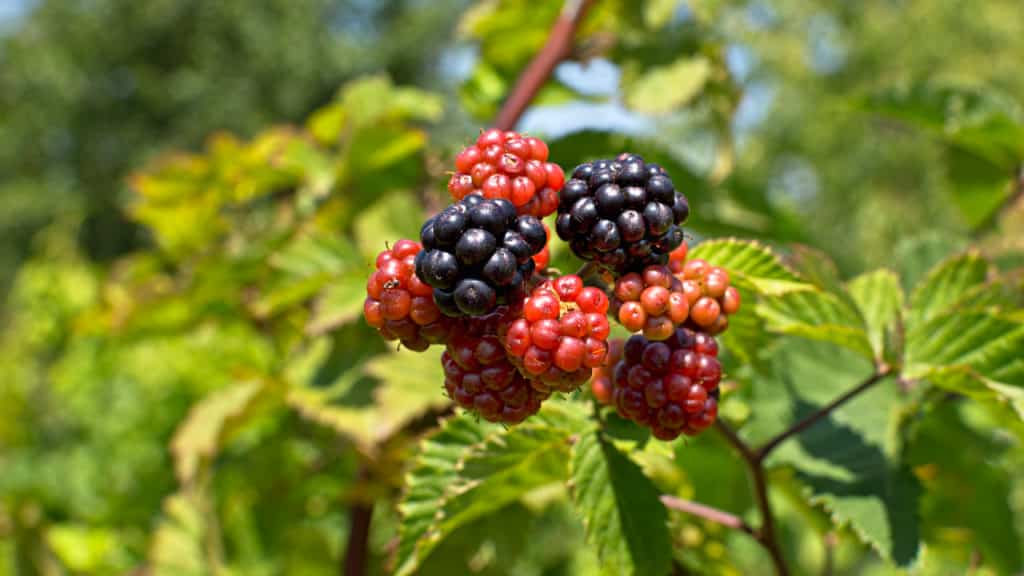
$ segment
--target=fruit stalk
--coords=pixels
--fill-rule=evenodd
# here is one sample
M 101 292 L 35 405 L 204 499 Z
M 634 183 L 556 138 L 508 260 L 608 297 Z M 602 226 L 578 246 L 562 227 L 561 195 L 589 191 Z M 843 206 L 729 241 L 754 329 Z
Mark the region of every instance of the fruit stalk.
M 739 530 L 755 537 L 755 532 L 753 528 L 739 517 L 721 510 L 695 502 L 663 494 L 660 499 L 665 507 L 705 519 L 728 528 Z

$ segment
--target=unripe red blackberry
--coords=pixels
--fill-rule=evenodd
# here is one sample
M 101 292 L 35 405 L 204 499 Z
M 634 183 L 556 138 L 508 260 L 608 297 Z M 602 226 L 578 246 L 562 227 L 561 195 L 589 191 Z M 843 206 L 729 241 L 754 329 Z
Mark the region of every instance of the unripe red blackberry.
M 645 163 L 641 157 L 633 154 L 623 154 L 612 160 L 599 160 L 579 165 L 561 191 L 555 232 L 569 244 L 574 253 L 582 259 L 599 263 L 618 273 L 637 271 L 651 264 L 666 264 L 670 253 L 683 242 L 684 236 L 681 227 L 689 215 L 689 205 L 684 195 L 676 191 L 669 177 L 659 165 Z
M 712 425 L 717 417 L 721 368 L 717 358 L 718 350 L 717 343 L 712 336 L 680 326 L 665 342 L 651 341 L 640 335 L 634 335 L 624 345 L 622 358 L 612 369 L 612 401 L 620 415 L 650 428 L 657 439 L 672 440 L 681 434 L 695 435 Z
M 461 407 L 476 414 L 489 421 L 515 425 L 537 412 L 549 393 L 545 388 L 536 386 L 522 375 L 509 361 L 496 336 L 490 335 L 481 337 L 458 335 L 450 341 L 442 357 L 445 379 L 444 386 L 449 397 Z
M 509 201 L 501 199 L 489 200 L 477 195 L 470 195 L 429 219 L 420 231 L 424 250 L 415 260 L 415 273 L 422 282 L 432 287 L 435 302 L 443 314 L 454 317 L 486 315 L 504 304 L 521 300 L 525 294 L 525 285 L 536 269 L 532 257 L 542 251 L 546 244 L 547 234 L 541 221 L 532 216 L 519 216 Z
M 608 299 L 600 289 L 584 286 L 580 276 L 568 275 L 547 281 L 535 288 L 523 304 L 522 313 L 508 324 L 500 334 L 509 357 L 525 376 L 537 380 L 551 389 L 566 392 L 574 390 L 589 378 L 593 368 L 602 364 L 607 356 L 607 339 L 610 329 L 606 314 L 608 309 Z
M 532 137 L 526 137 L 515 132 L 491 129 L 482 132 L 475 143 L 463 149 L 456 157 L 456 171 L 449 180 L 448 189 L 454 199 L 461 200 L 468 195 L 477 194 L 489 199 L 503 199 L 511 201 L 519 215 L 532 215 L 540 219 L 555 212 L 558 204 L 558 194 L 565 182 L 564 173 L 558 165 L 548 161 L 548 147 L 542 140 Z
M 736 288 L 730 285 L 729 274 L 723 268 L 712 266 L 702 259 L 692 259 L 674 267 L 675 276 L 680 282 L 690 308 L 690 317 L 688 323 L 691 328 L 714 335 L 724 332 L 728 326 L 728 316 L 737 312 L 740 307 L 740 295 Z
M 645 267 L 642 272 L 631 272 L 619 278 L 614 285 L 611 312 L 629 332 L 643 332 L 644 336 L 650 340 L 665 340 L 672 335 L 676 327 L 686 321 L 691 312 L 689 305 L 682 291 L 681 281 L 674 277 L 668 267 L 659 265 Z
M 418 279 L 414 272 L 415 257 L 422 251 L 418 243 L 405 239 L 397 241 L 390 249 L 380 252 L 376 259 L 376 269 L 370 276 L 367 283 L 367 297 L 364 302 L 364 316 L 368 324 L 377 329 L 386 340 L 400 340 L 403 346 L 413 351 L 423 351 L 431 344 L 443 343 L 451 329 L 451 320 L 441 314 L 433 299 L 433 289 Z

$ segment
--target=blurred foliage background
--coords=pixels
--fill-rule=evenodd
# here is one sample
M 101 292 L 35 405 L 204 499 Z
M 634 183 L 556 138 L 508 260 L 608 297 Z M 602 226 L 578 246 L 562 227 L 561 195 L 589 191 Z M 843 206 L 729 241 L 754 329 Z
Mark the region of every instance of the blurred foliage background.
M 0 11 L 0 286 L 5 297 L 0 345 L 0 574 L 317 574 L 335 572 L 345 552 L 351 511 L 372 505 L 371 572 L 385 571 L 398 523 L 393 501 L 424 416 L 445 411 L 436 351 L 419 356 L 396 353 L 359 321 L 366 271 L 386 241 L 415 236 L 425 213 L 445 202 L 445 174 L 456 151 L 493 117 L 518 74 L 540 48 L 563 3 L 531 0 L 286 0 L 246 1 L 15 0 Z M 973 244 L 1019 285 L 1024 258 L 1024 74 L 1024 25 L 1018 0 L 919 0 L 858 2 L 598 0 L 581 27 L 575 48 L 520 121 L 519 129 L 546 138 L 562 166 L 629 149 L 663 163 L 692 202 L 692 239 L 733 234 L 831 257 L 838 279 L 879 267 L 896 269 L 907 287 L 944 256 Z M 1024 471 L 1020 430 L 984 411 L 953 403 L 925 417 L 910 459 L 924 467 L 945 449 L 963 455 L 948 474 L 927 477 L 936 491 L 920 508 L 933 522 L 921 537 L 932 547 L 914 570 L 944 575 L 979 569 L 1005 575 L 1023 569 Z M 597 566 L 563 494 L 558 490 L 535 494 L 463 529 L 432 554 L 420 573 L 587 574 Z M 796 483 L 780 489 L 787 550 L 802 572 L 890 573 L 849 527 L 834 532 L 823 509 L 804 500 Z M 667 490 L 743 511 L 751 505 L 737 464 L 710 438 L 676 448 L 676 459 L 651 472 Z M 691 519 L 672 516 L 684 565 L 698 573 L 752 573 L 764 560 L 752 543 Z M 727 407 L 736 419 L 759 409 L 748 394 Z M 570 254 L 553 245 L 555 266 L 576 269 Z M 963 505 L 982 497 L 988 515 Z

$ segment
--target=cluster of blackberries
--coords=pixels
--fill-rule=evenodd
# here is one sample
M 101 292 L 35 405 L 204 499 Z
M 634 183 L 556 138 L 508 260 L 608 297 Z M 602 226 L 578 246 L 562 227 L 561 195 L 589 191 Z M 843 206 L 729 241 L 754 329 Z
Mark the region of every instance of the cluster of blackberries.
M 491 312 L 498 306 L 524 298 L 525 281 L 531 277 L 535 264 L 532 258 L 545 248 L 548 237 L 543 224 L 534 216 L 518 215 L 510 201 L 502 199 L 485 199 L 478 195 L 469 195 L 428 220 L 421 229 L 421 241 L 425 249 L 415 259 L 415 271 L 418 278 L 433 289 L 433 297 L 441 312 L 449 316 L 480 316 Z
M 610 382 L 605 371 L 602 381 L 595 380 L 595 396 L 615 406 L 620 415 L 650 428 L 655 437 L 664 440 L 672 440 L 681 434 L 696 435 L 713 424 L 717 417 L 720 392 L 719 388 L 722 372 L 718 358 L 718 344 L 712 336 L 680 326 L 665 341 L 651 341 L 640 335 L 635 335 L 625 342 L 620 359 L 611 369 Z
M 668 254 L 684 243 L 684 234 L 681 226 L 690 214 L 687 198 L 675 190 L 673 183 L 662 167 L 653 163 L 645 163 L 641 157 L 633 154 L 623 154 L 613 160 L 599 160 L 579 165 L 562 189 L 555 230 L 561 239 L 568 242 L 573 252 L 582 259 L 599 263 L 617 273 L 642 270 L 647 265 L 668 263 Z
M 490 421 L 515 424 L 536 413 L 552 392 L 572 392 L 590 378 L 595 397 L 665 440 L 700 432 L 716 419 L 721 372 L 714 335 L 728 327 L 727 316 L 739 309 L 739 293 L 730 285 L 727 272 L 698 259 L 687 261 L 682 226 L 690 207 L 662 168 L 631 153 L 580 165 L 567 183 L 559 166 L 547 161 L 549 148 L 541 140 L 510 132 L 489 129 L 458 155 L 448 187 L 456 202 L 429 219 L 421 228 L 420 244 L 402 239 L 379 255 L 367 285 L 364 316 L 386 338 L 417 352 L 443 342 L 444 389 L 457 405 Z M 580 258 L 603 265 L 604 280 L 612 289 L 587 286 L 579 275 L 555 276 L 547 269 L 549 231 L 540 219 L 557 211 L 556 232 Z M 635 335 L 626 342 L 609 340 L 609 313 Z

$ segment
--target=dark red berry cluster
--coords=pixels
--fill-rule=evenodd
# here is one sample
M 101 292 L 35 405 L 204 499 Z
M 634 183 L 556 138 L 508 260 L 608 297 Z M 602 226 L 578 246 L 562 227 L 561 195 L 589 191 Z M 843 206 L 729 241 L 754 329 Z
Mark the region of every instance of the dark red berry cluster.
M 460 407 L 475 412 L 488 421 L 515 424 L 536 413 L 550 392 L 539 388 L 521 375 L 508 359 L 497 337 L 492 335 L 477 336 L 463 335 L 454 337 L 448 344 L 442 358 L 445 377 L 445 391 Z
M 578 166 L 567 184 L 561 168 L 548 161 L 548 146 L 541 140 L 511 132 L 488 130 L 458 155 L 448 188 L 457 201 L 426 221 L 421 229 L 420 244 L 404 239 L 379 255 L 368 283 L 364 312 L 367 322 L 387 338 L 417 352 L 444 342 L 445 393 L 459 406 L 495 423 L 517 424 L 535 413 L 553 392 L 573 392 L 589 379 L 594 397 L 666 440 L 700 432 L 716 420 L 721 370 L 715 338 L 739 307 L 739 293 L 729 285 L 728 273 L 699 259 L 688 261 L 681 225 L 689 214 L 688 204 L 661 167 L 630 153 Z M 601 287 L 587 286 L 579 275 L 556 276 L 548 269 L 550 231 L 540 219 L 557 211 L 556 232 L 578 256 L 601 265 Z M 631 332 L 643 332 L 626 340 L 609 341 L 609 313 Z
M 669 253 L 684 242 L 684 234 L 680 227 L 689 216 L 689 205 L 684 195 L 676 191 L 670 178 L 659 165 L 645 162 L 639 155 L 623 154 L 612 160 L 599 160 L 579 165 L 562 190 L 556 223 L 556 232 L 561 239 L 567 241 L 575 254 L 584 260 L 597 262 L 618 273 L 640 270 L 651 264 L 667 264 Z
M 566 392 L 576 389 L 591 376 L 591 370 L 604 362 L 607 354 L 607 339 L 610 329 L 607 317 L 609 302 L 604 292 L 596 287 L 585 287 L 580 276 L 568 275 L 541 283 L 524 302 L 521 316 L 513 319 L 501 333 L 507 353 L 524 375 L 538 381 L 543 388 Z
M 449 318 L 442 315 L 432 296 L 433 290 L 414 274 L 414 261 L 422 249 L 418 243 L 404 239 L 396 242 L 392 248 L 382 251 L 376 259 L 376 270 L 370 276 L 367 283 L 367 297 L 364 302 L 364 315 L 368 324 L 377 329 L 386 340 L 399 340 L 406 348 L 417 351 L 425 350 L 431 344 L 442 343 L 446 340 L 452 324 Z
M 664 440 L 672 440 L 681 434 L 695 435 L 712 425 L 717 418 L 720 380 L 722 372 L 718 359 L 718 344 L 712 336 L 683 327 L 675 330 L 670 338 L 663 341 L 651 341 L 640 335 L 634 335 L 624 345 L 621 360 L 612 367 L 611 390 L 611 401 L 620 415 L 650 428 L 655 437 Z
M 548 161 L 548 146 L 538 138 L 523 136 L 515 132 L 493 129 L 482 132 L 477 141 L 460 152 L 455 161 L 457 171 L 450 178 L 448 188 L 453 198 L 460 200 L 474 193 L 489 199 L 505 199 L 512 203 L 519 214 L 542 218 L 556 212 L 559 200 L 559 193 L 565 182 L 564 174 L 560 166 Z

